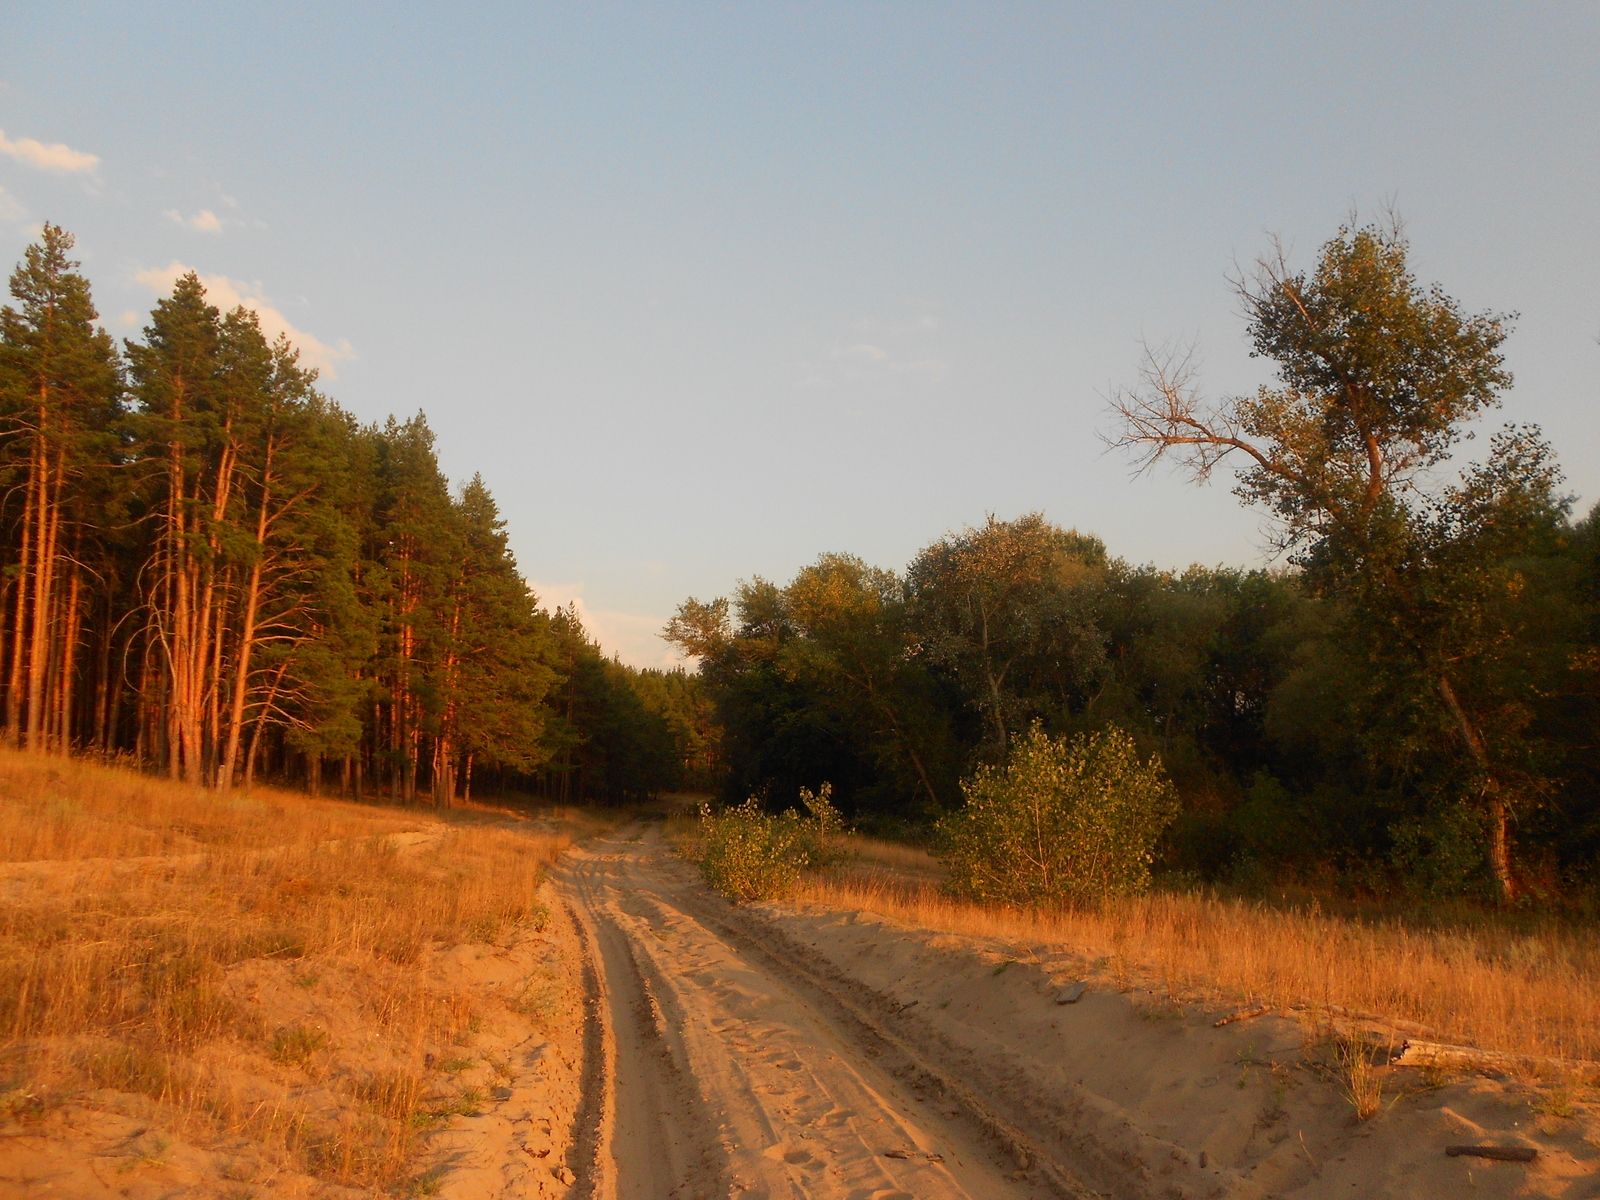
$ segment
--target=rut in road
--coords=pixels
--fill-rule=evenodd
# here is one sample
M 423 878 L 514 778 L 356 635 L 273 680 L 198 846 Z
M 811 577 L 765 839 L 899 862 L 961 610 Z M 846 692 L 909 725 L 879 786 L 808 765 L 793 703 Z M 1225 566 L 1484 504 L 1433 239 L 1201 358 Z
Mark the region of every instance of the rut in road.
M 599 1024 L 593 1053 L 601 1059 L 585 1074 L 603 1094 L 590 1098 L 587 1139 L 594 1156 L 578 1166 L 582 1190 L 599 1200 L 704 1200 L 731 1195 L 822 1200 L 925 1200 L 1094 1194 L 986 1111 L 967 1089 L 913 1061 L 846 996 L 735 927 L 728 906 L 706 892 L 660 840 L 659 826 L 635 826 L 570 851 L 553 873 L 591 947 Z

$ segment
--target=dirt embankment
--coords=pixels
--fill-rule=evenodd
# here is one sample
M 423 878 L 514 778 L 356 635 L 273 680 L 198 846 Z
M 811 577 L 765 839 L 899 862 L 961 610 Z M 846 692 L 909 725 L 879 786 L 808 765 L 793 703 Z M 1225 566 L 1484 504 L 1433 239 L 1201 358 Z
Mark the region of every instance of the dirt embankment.
M 1227 1010 L 1123 981 L 1060 946 L 1025 946 L 918 930 L 869 913 L 774 905 L 735 908 L 710 895 L 647 829 L 571 852 L 554 876 L 588 933 L 605 994 L 600 1152 L 583 1194 L 626 1197 L 795 1196 L 865 1200 L 933 1196 L 1301 1197 L 1600 1196 L 1600 1129 L 1580 1094 L 1473 1075 L 1449 1076 L 1384 1066 L 1385 1047 L 1377 1047 L 1370 1085 L 1385 1089 L 1374 1117 L 1357 1122 L 1335 1036 L 1381 1041 L 1378 1030 L 1317 1028 L 1272 1014 L 1215 1027 Z M 1528 1165 L 1445 1155 L 1446 1147 L 1463 1143 L 1536 1150 Z M 1075 1003 L 1059 1001 L 1076 981 L 1088 983 Z

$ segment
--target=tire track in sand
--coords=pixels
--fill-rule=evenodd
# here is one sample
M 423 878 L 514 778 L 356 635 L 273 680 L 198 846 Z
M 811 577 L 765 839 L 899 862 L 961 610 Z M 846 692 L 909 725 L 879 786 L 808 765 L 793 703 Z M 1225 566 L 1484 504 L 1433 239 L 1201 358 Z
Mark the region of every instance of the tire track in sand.
M 878 1061 L 884 1046 L 853 1015 L 804 977 L 715 918 L 715 901 L 666 863 L 657 827 L 635 827 L 570 851 L 551 873 L 590 942 L 603 1069 L 585 1074 L 602 1090 L 589 1119 L 598 1153 L 579 1189 L 601 1200 L 703 1200 L 731 1196 L 818 1200 L 962 1200 L 1059 1195 L 1059 1183 L 1035 1174 L 1020 1178 L 1006 1152 L 1017 1150 L 973 1128 L 964 1104 L 930 1107 L 916 1091 L 919 1081 L 898 1079 Z

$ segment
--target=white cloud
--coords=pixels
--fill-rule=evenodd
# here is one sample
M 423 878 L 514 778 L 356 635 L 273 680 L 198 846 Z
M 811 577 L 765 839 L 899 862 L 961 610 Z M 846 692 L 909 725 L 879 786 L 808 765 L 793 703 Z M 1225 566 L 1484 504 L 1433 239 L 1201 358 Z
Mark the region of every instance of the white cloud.
M 852 326 L 856 331 L 864 334 L 894 336 L 898 335 L 928 333 L 940 329 L 940 323 L 938 317 L 925 313 L 920 316 L 908 319 L 888 319 L 877 317 L 864 317 L 855 321 Z
M 191 217 L 186 218 L 176 209 L 164 210 L 164 215 L 176 223 L 203 232 L 221 232 L 224 223 L 210 210 L 206 209 Z
M 19 220 L 25 216 L 26 211 L 22 205 L 13 197 L 0 188 L 0 219 L 7 220 Z
M 803 370 L 796 386 L 807 388 L 900 388 L 938 384 L 949 374 L 950 364 L 935 352 L 939 349 L 941 322 L 930 312 L 915 312 L 891 317 L 869 316 L 850 321 L 850 336 L 842 338 L 824 352 L 797 365 Z
M 868 344 L 860 344 L 834 351 L 835 357 L 879 362 L 890 358 L 889 352 L 877 346 Z
M 270 342 L 284 334 L 299 351 L 302 366 L 317 368 L 328 380 L 337 378 L 336 365 L 355 356 L 354 348 L 343 338 L 333 347 L 294 327 L 261 291 L 259 286 L 217 275 L 199 275 L 210 301 L 225 312 L 241 305 L 257 314 L 263 332 Z M 146 270 L 135 274 L 135 280 L 159 295 L 169 294 L 177 280 L 192 269 L 174 259 L 167 267 Z
M 685 665 L 683 657 L 659 636 L 667 618 L 590 608 L 582 596 L 584 584 L 547 584 L 530 581 L 529 585 L 541 607 L 553 612 L 556 608 L 575 603 L 579 618 L 590 637 L 599 644 L 607 656 L 618 655 L 624 663 L 637 667 L 669 669 Z
M 92 170 L 100 161 L 97 156 L 74 150 L 64 144 L 56 143 L 47 145 L 29 137 L 10 141 L 0 129 L 0 151 L 30 165 L 47 170 L 72 173 Z
M 137 325 L 141 318 L 139 313 L 134 310 L 127 310 L 117 318 L 118 324 L 125 326 L 133 326 Z

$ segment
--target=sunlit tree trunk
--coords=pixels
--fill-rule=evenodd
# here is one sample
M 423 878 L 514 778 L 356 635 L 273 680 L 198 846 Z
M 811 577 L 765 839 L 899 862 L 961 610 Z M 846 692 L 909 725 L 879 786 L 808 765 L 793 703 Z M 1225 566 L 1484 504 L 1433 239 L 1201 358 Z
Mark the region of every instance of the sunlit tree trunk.
M 81 634 L 81 570 L 75 561 L 70 570 L 67 601 L 60 651 L 58 701 L 55 740 L 56 749 L 63 754 L 70 753 L 73 745 L 73 711 L 77 650 Z

